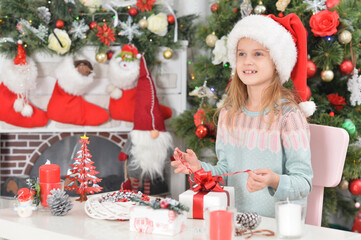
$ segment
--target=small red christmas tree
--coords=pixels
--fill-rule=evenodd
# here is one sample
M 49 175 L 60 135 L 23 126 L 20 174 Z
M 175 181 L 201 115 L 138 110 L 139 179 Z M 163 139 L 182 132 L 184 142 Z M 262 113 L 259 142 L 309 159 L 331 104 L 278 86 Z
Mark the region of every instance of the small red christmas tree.
M 88 137 L 84 134 L 79 142 L 82 144 L 81 149 L 77 153 L 77 157 L 73 159 L 76 161 L 70 165 L 73 169 L 70 170 L 71 174 L 65 176 L 72 182 L 66 186 L 65 189 L 73 191 L 75 189 L 80 196 L 80 198 L 76 200 L 81 202 L 87 200 L 87 193 L 92 194 L 96 192 L 99 192 L 103 189 L 97 183 L 103 180 L 98 178 L 95 175 L 99 173 L 93 169 L 97 168 L 91 165 L 95 162 L 89 160 L 92 156 L 87 148 L 87 144 L 89 144 Z M 79 183 L 78 185 L 75 183 Z

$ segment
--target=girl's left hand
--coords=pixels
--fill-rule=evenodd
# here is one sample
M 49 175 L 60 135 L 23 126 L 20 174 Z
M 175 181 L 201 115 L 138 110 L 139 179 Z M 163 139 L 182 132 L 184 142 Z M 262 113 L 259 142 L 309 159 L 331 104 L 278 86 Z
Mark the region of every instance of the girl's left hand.
M 261 190 L 266 187 L 269 186 L 275 189 L 276 190 L 278 186 L 279 182 L 279 175 L 267 168 L 263 168 L 265 169 L 258 169 L 254 171 L 249 171 L 248 174 L 247 184 L 246 186 L 248 191 L 252 193 Z

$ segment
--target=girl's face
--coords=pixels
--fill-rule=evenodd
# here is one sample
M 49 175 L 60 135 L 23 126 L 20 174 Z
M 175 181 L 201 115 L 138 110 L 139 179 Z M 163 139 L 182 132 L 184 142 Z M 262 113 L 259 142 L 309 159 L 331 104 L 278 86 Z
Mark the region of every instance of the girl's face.
M 241 80 L 247 87 L 249 90 L 249 87 L 256 87 L 262 89 L 268 86 L 272 82 L 276 70 L 273 61 L 270 56 L 269 50 L 262 45 L 256 41 L 248 38 L 243 38 L 239 40 L 237 48 L 237 70 L 238 76 Z

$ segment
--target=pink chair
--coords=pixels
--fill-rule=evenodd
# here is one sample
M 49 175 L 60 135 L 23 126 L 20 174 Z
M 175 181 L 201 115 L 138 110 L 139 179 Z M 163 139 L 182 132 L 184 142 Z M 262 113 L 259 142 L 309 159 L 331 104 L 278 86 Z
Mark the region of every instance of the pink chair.
M 317 226 L 321 225 L 323 203 L 324 187 L 334 187 L 338 185 L 341 179 L 346 155 L 349 141 L 349 134 L 343 129 L 334 127 L 310 124 L 310 132 L 311 140 L 310 138 L 311 152 L 311 161 L 314 175 L 312 183 L 312 190 L 308 197 L 307 206 L 306 224 L 309 224 Z

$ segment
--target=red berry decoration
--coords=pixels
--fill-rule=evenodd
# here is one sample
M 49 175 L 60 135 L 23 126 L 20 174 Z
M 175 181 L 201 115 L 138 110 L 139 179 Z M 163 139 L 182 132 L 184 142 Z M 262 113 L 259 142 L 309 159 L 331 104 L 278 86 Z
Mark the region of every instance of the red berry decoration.
M 354 67 L 351 61 L 349 60 L 344 60 L 339 67 L 340 71 L 343 75 L 347 75 L 351 73 L 352 73 L 352 72 L 354 68 Z
M 57 20 L 55 27 L 60 29 L 64 27 L 64 21 L 59 19 L 60 20 Z
M 196 136 L 200 139 L 201 139 L 205 138 L 208 134 L 209 131 L 206 125 L 202 124 L 198 126 L 197 125 L 195 132 Z
M 310 86 L 306 86 L 306 98 L 308 102 L 311 98 L 312 94 L 312 93 L 309 87 Z
M 218 11 L 219 7 L 218 3 L 215 3 L 211 5 L 211 10 L 213 13 Z
M 237 13 L 238 11 L 237 7 L 236 9 L 235 7 L 233 10 L 234 13 Z
M 312 60 L 308 60 L 307 63 L 307 78 L 311 78 L 316 74 L 317 70 L 317 68 L 315 64 Z
M 89 25 L 90 29 L 93 30 L 97 25 L 98 24 L 94 21 L 92 21 Z
M 135 17 L 138 13 L 138 12 L 137 8 L 133 7 L 131 7 L 128 11 L 129 15 L 133 17 Z
M 351 181 L 349 185 L 349 191 L 354 195 L 360 195 L 361 193 L 361 179 L 355 179 Z
M 175 20 L 175 19 L 174 15 L 169 14 L 168 16 L 167 14 L 167 19 L 169 24 L 174 24 Z
M 280 18 L 284 17 L 284 15 L 281 11 L 278 15 Z
M 107 59 L 110 60 L 112 57 L 114 53 L 115 52 L 110 50 L 105 54 L 107 55 Z
M 335 113 L 333 112 L 331 112 L 329 113 L 330 117 L 334 117 Z
M 168 201 L 164 199 L 162 200 L 161 200 L 159 204 L 161 208 L 166 209 L 169 205 Z

